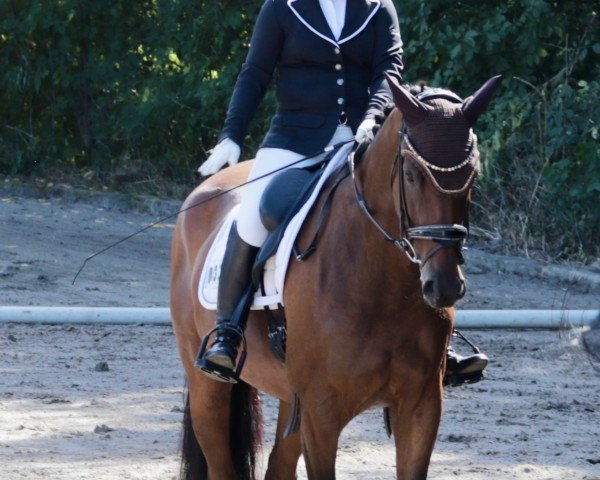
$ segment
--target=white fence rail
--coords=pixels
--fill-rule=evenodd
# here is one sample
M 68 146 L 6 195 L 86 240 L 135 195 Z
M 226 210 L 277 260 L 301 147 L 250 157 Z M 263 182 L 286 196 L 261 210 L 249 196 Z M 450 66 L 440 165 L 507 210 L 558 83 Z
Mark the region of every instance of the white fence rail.
M 131 308 L 109 307 L 29 307 L 11 306 L 9 307 L 0 307 L 0 323 L 51 324 L 109 324 L 120 325 L 135 324 L 170 325 L 170 313 L 168 308 Z M 521 329 L 525 328 L 548 329 L 554 329 L 562 327 L 580 327 L 590 325 L 600 320 L 600 310 L 459 310 L 456 314 L 456 328 L 478 329 L 485 328 L 508 328 Z

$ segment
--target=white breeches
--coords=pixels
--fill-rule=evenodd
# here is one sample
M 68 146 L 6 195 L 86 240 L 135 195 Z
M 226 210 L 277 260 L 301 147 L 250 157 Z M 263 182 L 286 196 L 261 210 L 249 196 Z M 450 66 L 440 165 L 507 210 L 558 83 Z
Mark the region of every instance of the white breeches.
M 237 216 L 237 229 L 240 236 L 246 243 L 256 247 L 262 246 L 268 234 L 260 219 L 259 207 L 262 193 L 273 176 L 269 175 L 244 187 L 241 204 Z M 253 166 L 247 180 L 252 180 L 284 167 L 288 167 L 295 162 L 303 158 L 305 156 L 288 150 L 275 148 L 263 148 L 258 150 Z M 327 146 L 332 145 L 352 139 L 353 135 L 351 128 L 346 125 L 339 125 Z M 305 167 L 316 164 L 323 160 L 325 153 L 324 153 L 293 166 L 294 168 Z

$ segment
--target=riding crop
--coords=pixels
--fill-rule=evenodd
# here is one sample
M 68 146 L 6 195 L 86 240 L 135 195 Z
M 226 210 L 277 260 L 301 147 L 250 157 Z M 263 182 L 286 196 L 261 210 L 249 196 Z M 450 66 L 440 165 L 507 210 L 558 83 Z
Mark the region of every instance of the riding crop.
M 330 153 L 349 143 L 354 142 L 354 138 L 327 147 L 291 163 L 248 181 L 217 193 L 209 197 L 195 203 L 185 208 L 161 218 L 130 234 L 92 254 L 85 259 L 73 279 L 72 285 L 74 285 L 78 277 L 89 261 L 118 245 L 147 230 L 165 221 L 178 216 L 179 214 L 197 207 L 240 188 L 262 179 L 324 153 Z

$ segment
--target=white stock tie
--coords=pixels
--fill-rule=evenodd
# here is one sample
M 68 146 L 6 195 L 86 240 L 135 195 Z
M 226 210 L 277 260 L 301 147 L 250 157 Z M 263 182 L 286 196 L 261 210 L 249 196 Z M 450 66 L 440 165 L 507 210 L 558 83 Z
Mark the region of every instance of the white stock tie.
M 327 22 L 336 40 L 339 40 L 345 21 L 346 4 L 347 0 L 319 0 L 320 5 Z

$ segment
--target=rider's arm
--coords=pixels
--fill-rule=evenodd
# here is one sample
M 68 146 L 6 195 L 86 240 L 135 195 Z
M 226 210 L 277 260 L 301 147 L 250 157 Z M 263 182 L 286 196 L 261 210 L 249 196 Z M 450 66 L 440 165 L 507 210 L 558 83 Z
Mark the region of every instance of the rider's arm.
M 256 21 L 247 58 L 237 79 L 233 94 L 228 109 L 226 120 L 218 141 L 228 138 L 241 146 L 248 126 L 264 96 L 271 79 L 280 54 L 283 41 L 283 32 L 278 21 L 275 9 L 276 4 L 271 0 L 266 0 L 263 5 Z
M 397 14 L 392 0 L 382 0 L 380 10 L 374 18 L 376 34 L 372 65 L 372 78 L 370 88 L 370 99 L 365 119 L 373 118 L 382 111 L 385 105 L 392 100 L 392 94 L 384 75 L 385 71 L 401 80 L 401 73 L 403 69 L 402 56 L 402 45 Z

